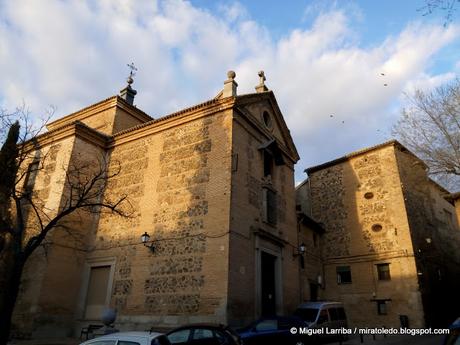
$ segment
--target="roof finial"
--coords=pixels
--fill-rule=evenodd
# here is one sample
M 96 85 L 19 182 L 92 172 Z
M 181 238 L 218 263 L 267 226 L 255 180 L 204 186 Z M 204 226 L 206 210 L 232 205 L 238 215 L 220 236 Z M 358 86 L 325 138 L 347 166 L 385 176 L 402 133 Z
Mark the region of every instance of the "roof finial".
M 125 88 L 120 91 L 120 97 L 130 104 L 133 105 L 134 98 L 137 93 L 137 91 L 133 89 L 132 90 L 131 84 L 134 82 L 133 77 L 134 77 L 136 73 L 134 73 L 138 70 L 135 66 L 133 62 L 131 64 L 127 64 L 127 65 L 130 69 L 130 73 L 127 79 L 128 84 Z
M 268 89 L 265 84 L 265 82 L 266 78 L 263 70 L 262 70 L 258 72 L 259 79 L 259 83 L 255 88 L 257 92 L 261 92 L 268 91 Z
M 127 64 L 130 70 L 130 73 L 127 79 L 128 86 L 129 84 L 130 86 L 133 82 L 134 81 L 133 78 L 138 70 L 135 66 L 133 62 L 131 64 Z
M 237 94 L 237 87 L 238 85 L 235 80 L 236 74 L 234 71 L 231 70 L 227 72 L 227 77 L 228 79 L 224 81 L 224 88 L 222 92 L 222 96 L 225 97 L 235 97 Z

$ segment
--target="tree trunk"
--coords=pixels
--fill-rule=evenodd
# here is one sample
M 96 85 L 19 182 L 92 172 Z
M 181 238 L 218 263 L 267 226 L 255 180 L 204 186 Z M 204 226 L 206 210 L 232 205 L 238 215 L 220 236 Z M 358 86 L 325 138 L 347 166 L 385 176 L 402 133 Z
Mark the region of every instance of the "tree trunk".
M 9 339 L 12 321 L 12 317 L 19 290 L 24 265 L 24 261 L 21 254 L 20 257 L 14 257 L 14 253 L 13 255 L 9 273 L 4 281 L 5 285 L 2 289 L 0 305 L 1 306 L 0 313 L 0 345 L 6 345 Z

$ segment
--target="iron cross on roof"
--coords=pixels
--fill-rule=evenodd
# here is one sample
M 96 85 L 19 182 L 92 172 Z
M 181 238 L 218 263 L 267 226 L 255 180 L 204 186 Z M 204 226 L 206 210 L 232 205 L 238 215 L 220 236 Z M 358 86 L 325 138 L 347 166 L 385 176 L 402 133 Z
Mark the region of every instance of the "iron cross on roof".
M 127 79 L 128 84 L 131 85 L 133 82 L 133 78 L 136 74 L 136 70 L 137 72 L 138 70 L 135 66 L 133 62 L 131 64 L 127 64 L 128 68 L 129 66 L 130 72 L 129 77 Z

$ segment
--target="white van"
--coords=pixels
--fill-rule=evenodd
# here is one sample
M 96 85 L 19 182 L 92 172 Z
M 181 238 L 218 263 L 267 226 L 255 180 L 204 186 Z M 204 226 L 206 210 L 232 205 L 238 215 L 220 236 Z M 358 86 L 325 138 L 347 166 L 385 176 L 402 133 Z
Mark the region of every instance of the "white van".
M 307 302 L 300 305 L 295 311 L 295 315 L 303 319 L 307 323 L 309 328 L 324 328 L 335 329 L 346 328 L 348 327 L 345 310 L 343 304 L 340 302 L 329 302 L 324 301 L 320 302 Z

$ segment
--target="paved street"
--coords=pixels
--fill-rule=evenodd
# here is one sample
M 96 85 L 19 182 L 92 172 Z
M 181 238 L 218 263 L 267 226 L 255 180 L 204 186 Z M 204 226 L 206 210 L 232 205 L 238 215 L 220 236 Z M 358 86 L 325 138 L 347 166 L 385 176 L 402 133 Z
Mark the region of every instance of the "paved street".
M 390 336 L 385 337 L 381 336 L 376 336 L 375 341 L 371 335 L 368 335 L 363 338 L 363 342 L 362 344 L 359 337 L 354 337 L 342 344 L 351 345 L 414 345 L 441 345 L 443 341 L 444 337 L 443 335 L 415 336 L 406 335 Z
M 343 343 L 343 345 L 441 345 L 443 340 L 444 336 L 434 335 L 436 336 L 389 336 L 385 338 L 382 336 L 377 336 L 375 340 L 373 340 L 372 336 L 365 336 L 362 344 L 359 337 L 353 337 L 349 340 Z M 65 339 L 47 339 L 23 341 L 12 342 L 11 345 L 78 345 L 82 340 L 70 338 Z M 325 345 L 335 345 L 339 343 L 333 342 Z

